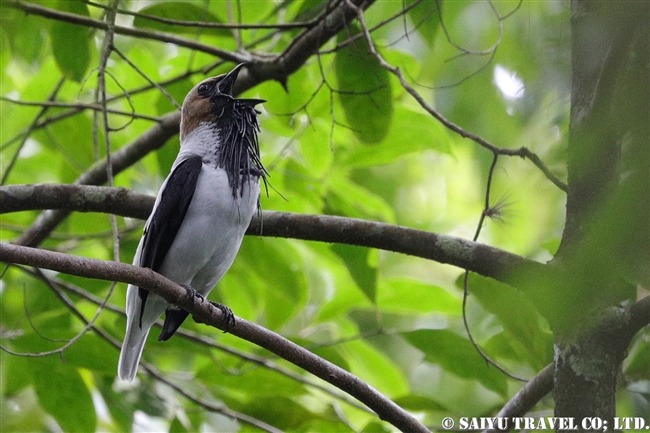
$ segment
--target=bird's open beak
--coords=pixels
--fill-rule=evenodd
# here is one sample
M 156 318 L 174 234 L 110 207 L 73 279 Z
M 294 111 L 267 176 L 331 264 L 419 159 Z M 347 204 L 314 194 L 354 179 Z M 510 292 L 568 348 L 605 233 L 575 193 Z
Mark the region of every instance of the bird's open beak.
M 234 68 L 220 81 L 218 85 L 218 89 L 221 94 L 226 94 L 232 96 L 232 89 L 236 80 L 240 70 L 246 63 L 241 63 Z

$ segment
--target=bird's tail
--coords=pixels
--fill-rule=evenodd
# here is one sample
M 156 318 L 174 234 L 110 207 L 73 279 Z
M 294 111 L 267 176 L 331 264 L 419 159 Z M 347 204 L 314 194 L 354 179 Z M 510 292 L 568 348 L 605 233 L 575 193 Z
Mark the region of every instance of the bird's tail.
M 135 378 L 145 342 L 150 329 L 140 329 L 138 321 L 131 321 L 127 326 L 127 330 L 120 354 L 118 366 L 118 377 L 123 380 L 131 381 Z
M 129 285 L 127 292 L 127 324 L 126 331 L 120 354 L 118 365 L 118 377 L 123 380 L 131 381 L 135 378 L 145 342 L 151 327 L 149 323 L 142 327 L 139 319 L 140 315 L 140 305 L 141 301 L 138 295 L 138 288 L 133 286 Z

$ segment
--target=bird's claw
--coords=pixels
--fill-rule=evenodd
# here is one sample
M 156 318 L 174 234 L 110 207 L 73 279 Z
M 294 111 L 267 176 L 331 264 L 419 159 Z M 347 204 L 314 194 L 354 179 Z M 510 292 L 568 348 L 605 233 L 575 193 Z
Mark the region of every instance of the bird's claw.
M 234 327 L 236 323 L 234 314 L 230 308 L 222 304 L 212 301 L 207 301 L 212 305 L 222 311 L 225 317 L 226 324 L 225 328 L 223 332 L 227 332 Z M 195 289 L 189 285 L 182 285 L 187 291 L 189 295 L 193 298 L 200 298 L 201 302 L 205 302 L 206 298 L 200 293 Z
M 221 310 L 225 317 L 226 325 L 223 331 L 225 333 L 232 329 L 236 325 L 235 316 L 230 308 L 222 304 L 213 301 L 209 301 L 211 305 Z
M 198 298 L 203 302 L 205 301 L 205 297 L 190 285 L 182 285 L 183 288 L 185 288 L 191 298 Z

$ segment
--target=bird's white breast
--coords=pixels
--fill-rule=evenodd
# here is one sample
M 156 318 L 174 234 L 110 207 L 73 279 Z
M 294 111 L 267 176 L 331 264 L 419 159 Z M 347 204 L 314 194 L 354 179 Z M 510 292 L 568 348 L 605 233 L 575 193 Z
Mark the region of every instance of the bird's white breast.
M 193 198 L 180 228 L 171 247 L 164 260 L 159 272 L 179 284 L 190 285 L 202 294 L 207 294 L 223 276 L 234 261 L 246 230 L 257 208 L 259 193 L 259 180 L 254 178 L 244 187 L 243 195 L 234 198 L 224 169 L 208 167 L 204 164 L 201 171 Z

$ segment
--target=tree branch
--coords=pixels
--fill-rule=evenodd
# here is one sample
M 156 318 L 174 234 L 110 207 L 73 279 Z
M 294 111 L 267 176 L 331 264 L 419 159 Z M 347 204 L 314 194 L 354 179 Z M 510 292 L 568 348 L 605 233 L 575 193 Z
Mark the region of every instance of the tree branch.
M 0 261 L 38 267 L 83 277 L 128 283 L 145 288 L 162 297 L 167 301 L 189 312 L 197 322 L 225 330 L 227 326 L 224 314 L 210 303 L 192 295 L 182 287 L 149 269 L 120 263 L 86 258 L 4 243 L 0 243 Z M 242 318 L 237 318 L 235 326 L 229 329 L 230 333 L 264 348 L 324 380 L 355 397 L 377 413 L 379 417 L 405 432 L 429 432 L 429 430 L 412 416 L 376 390 L 352 374 L 304 349 L 273 332 Z
M 368 408 L 347 394 L 336 391 L 329 387 L 309 379 L 263 356 L 250 353 L 219 343 L 204 335 L 180 327 L 173 336 L 179 337 L 200 345 L 218 350 L 243 361 L 255 364 L 261 367 L 275 372 L 305 385 L 316 389 L 360 410 L 372 413 Z M 52 276 L 46 276 L 35 267 L 35 271 L 30 267 L 19 265 L 13 265 L 18 269 L 33 277 L 45 282 L 51 289 L 56 291 L 57 295 L 76 316 L 80 317 L 77 310 L 73 310 L 67 300 L 62 298 L 68 296 L 58 291 L 61 290 L 75 295 L 98 306 L 105 300 L 71 283 Z M 125 310 L 107 302 L 102 308 L 126 318 Z M 159 319 L 153 326 L 162 329 L 163 321 Z M 99 327 L 93 326 L 93 330 L 97 332 L 103 332 Z M 114 346 L 119 350 L 121 345 L 115 342 Z M 115 341 L 111 336 L 111 345 Z
M 523 280 L 528 277 L 535 281 L 549 271 L 545 265 L 499 249 L 464 239 L 388 224 L 358 219 L 333 216 L 264 211 L 262 217 L 255 217 L 248 230 L 249 235 L 290 238 L 333 243 L 340 243 L 381 249 L 423 258 L 460 267 L 520 288 L 525 287 Z M 30 210 L 57 209 L 49 212 L 92 211 L 118 214 L 123 216 L 146 219 L 151 211 L 154 201 L 153 197 L 140 194 L 121 188 L 74 185 L 12 185 L 0 187 L 0 213 Z
M 354 18 L 354 10 L 344 3 L 342 3 L 327 13 L 317 25 L 300 33 L 283 53 L 271 58 L 258 56 L 253 59 L 245 58 L 223 50 L 217 50 L 222 54 L 214 53 L 224 59 L 239 62 L 244 61 L 248 63 L 247 68 L 240 72 L 233 93 L 238 94 L 270 79 L 286 82 L 288 76 L 300 68 L 310 56 L 317 52 L 319 48 Z M 176 111 L 163 116 L 158 124 L 152 127 L 141 136 L 113 154 L 113 173 L 116 174 L 133 164 L 151 151 L 159 148 L 170 138 L 177 133 L 181 114 Z M 66 218 L 69 212 L 64 210 L 42 212 L 34 223 L 20 236 L 16 243 L 21 245 L 38 246 L 58 224 Z M 106 23 L 78 15 L 62 12 L 23 2 L 12 2 L 7 5 L 30 13 L 106 30 L 108 27 Z M 144 38 L 154 35 L 165 35 L 158 39 L 201 51 L 202 45 L 185 39 L 157 32 L 150 32 L 127 28 L 125 33 L 120 32 L 126 28 L 115 26 L 115 33 Z M 76 180 L 74 184 L 100 185 L 106 182 L 106 161 L 100 161 L 92 166 Z M 367 9 L 374 1 L 353 0 L 352 4 L 358 4 Z
M 245 62 L 249 60 L 248 56 L 235 52 L 227 51 L 211 45 L 202 44 L 193 40 L 161 32 L 149 30 L 143 30 L 135 28 L 115 25 L 113 31 L 117 34 L 175 44 L 190 49 L 203 52 L 217 56 L 223 59 L 239 63 Z M 109 28 L 109 24 L 103 21 L 80 15 L 48 8 L 35 4 L 21 1 L 7 3 L 5 6 L 24 11 L 27 14 L 35 15 L 68 23 L 107 31 Z
M 89 109 L 95 111 L 101 111 L 105 108 L 100 105 L 80 103 L 70 103 L 54 101 L 22 101 L 0 96 L 0 101 L 4 101 L 23 106 L 34 106 L 46 108 L 52 107 L 76 109 L 82 110 Z M 150 116 L 133 112 L 129 112 L 108 108 L 104 110 L 108 113 L 131 117 L 137 119 L 142 119 L 159 122 L 163 119 L 158 117 Z
M 180 112 L 176 111 L 163 116 L 162 121 L 152 127 L 135 140 L 112 154 L 113 174 L 117 174 L 135 163 L 151 151 L 160 147 L 179 130 Z M 49 210 L 40 214 L 36 220 L 18 239 L 15 243 L 28 246 L 35 246 L 41 243 L 58 224 L 70 213 L 66 210 Z M 74 182 L 78 185 L 93 185 L 105 183 L 107 179 L 106 170 L 106 160 L 101 160 L 94 164 Z
M 553 376 L 555 365 L 551 363 L 543 369 L 533 378 L 524 385 L 503 407 L 495 417 L 498 418 L 508 418 L 521 417 L 533 409 L 538 402 L 553 390 Z M 508 423 L 508 429 L 504 430 L 485 430 L 484 433 L 488 433 L 503 432 L 512 430 L 514 426 L 512 421 Z
M 177 385 L 168 379 L 154 367 L 145 361 L 141 361 L 141 367 L 160 382 L 164 383 L 186 398 L 209 411 L 222 414 L 223 415 L 254 426 L 264 431 L 272 433 L 279 433 L 281 431 L 270 425 L 243 413 L 231 410 L 223 405 L 219 405 L 202 399 Z M 121 347 L 121 342 L 90 321 L 81 313 L 72 300 L 55 286 L 55 283 L 43 275 L 41 271 L 37 269 L 39 276 L 49 287 L 55 295 L 72 313 L 84 323 L 85 327 L 91 329 L 108 343 L 119 351 Z

